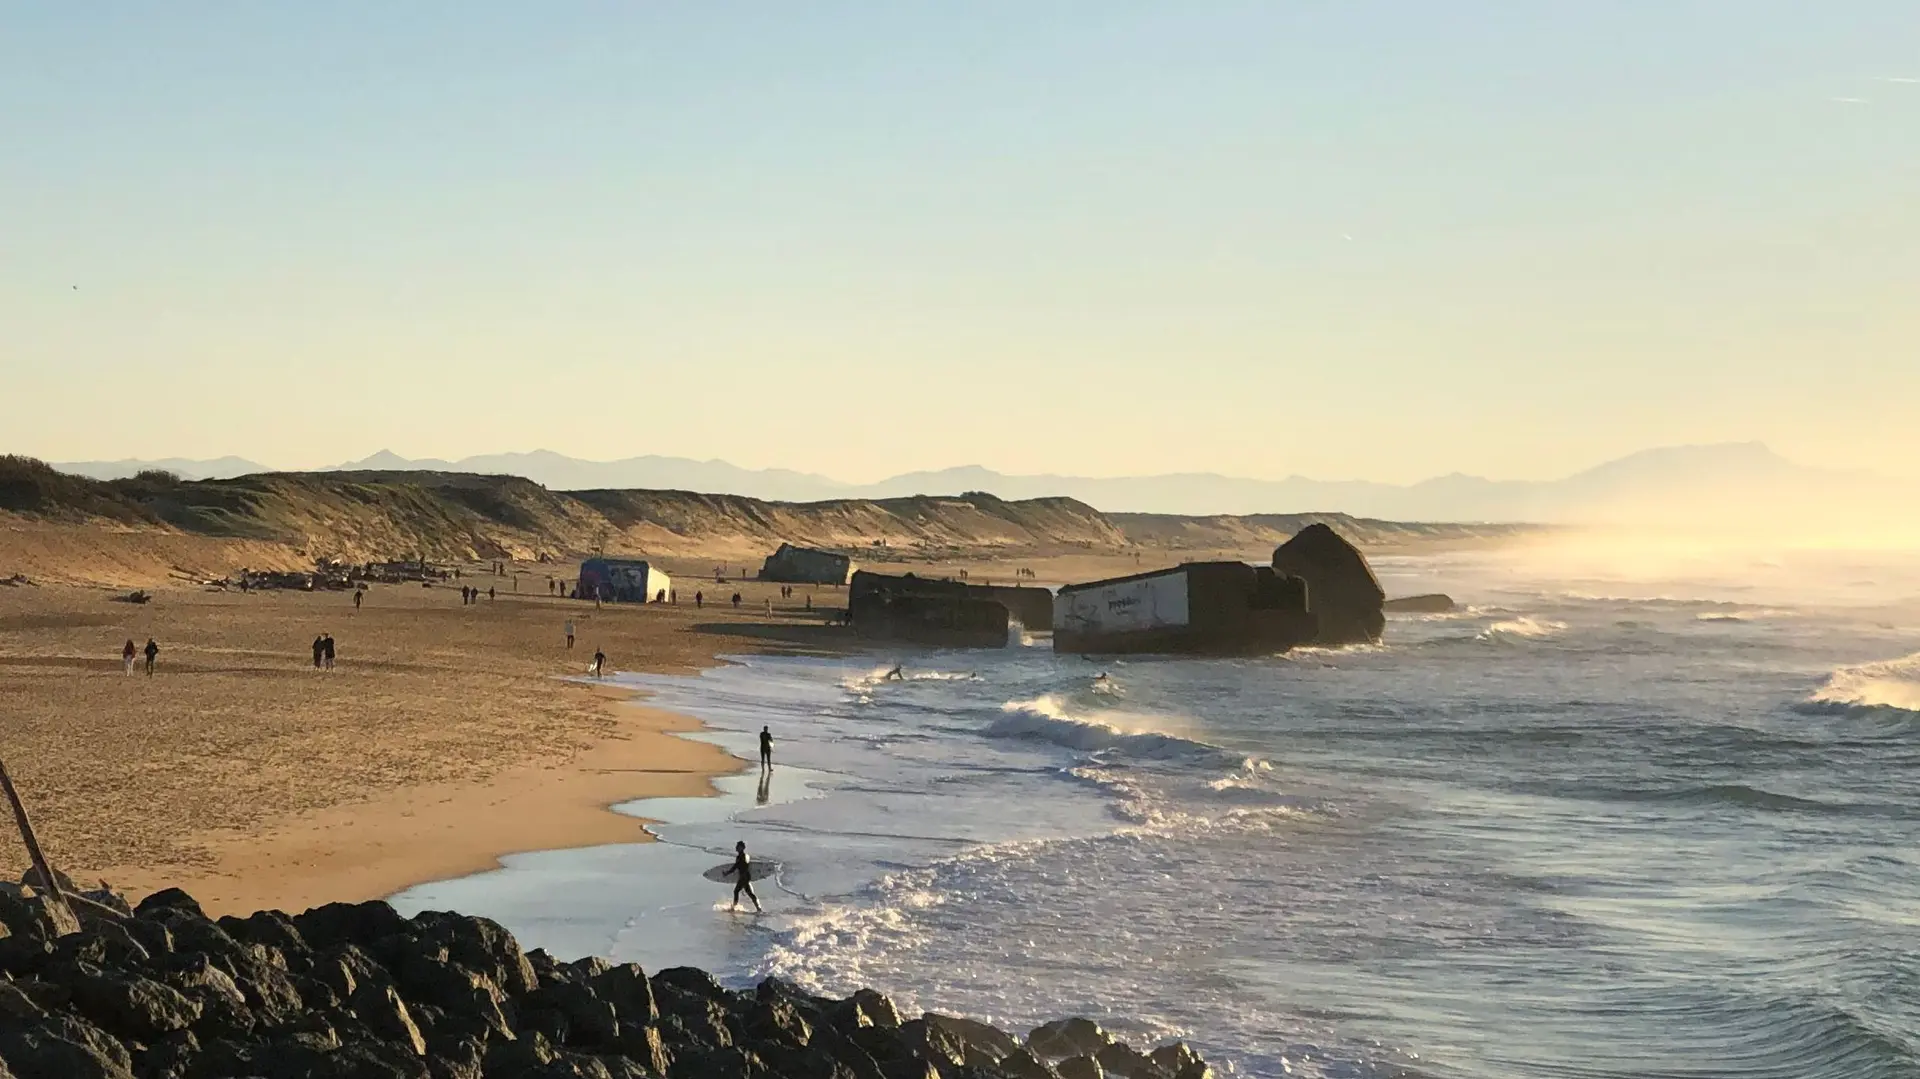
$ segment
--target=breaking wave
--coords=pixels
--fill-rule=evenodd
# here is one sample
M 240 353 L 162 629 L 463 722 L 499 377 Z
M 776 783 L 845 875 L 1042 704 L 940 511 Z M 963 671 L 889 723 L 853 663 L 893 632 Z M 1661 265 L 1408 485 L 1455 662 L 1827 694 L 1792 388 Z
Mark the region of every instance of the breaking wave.
M 1121 751 L 1133 757 L 1158 758 L 1221 753 L 1216 747 L 1182 733 L 1182 724 L 1173 718 L 1102 710 L 1082 715 L 1072 714 L 1069 704 L 1058 694 L 1045 694 L 1037 698 L 1005 702 L 1002 706 L 1003 715 L 983 732 L 989 737 L 1040 740 L 1083 752 Z
M 1568 628 L 1566 623 L 1521 615 L 1521 616 L 1492 623 L 1479 635 L 1481 639 L 1514 638 L 1542 638 L 1557 635 Z
M 1899 659 L 1839 668 L 1827 676 L 1823 685 L 1805 701 L 1802 710 L 1820 712 L 1867 710 L 1904 712 L 1920 715 L 1920 652 Z

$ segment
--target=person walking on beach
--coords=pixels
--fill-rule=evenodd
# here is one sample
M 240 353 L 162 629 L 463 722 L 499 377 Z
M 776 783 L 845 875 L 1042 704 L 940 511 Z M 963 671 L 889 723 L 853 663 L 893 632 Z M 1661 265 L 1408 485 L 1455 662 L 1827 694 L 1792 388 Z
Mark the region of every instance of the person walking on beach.
M 742 600 L 742 595 L 738 592 L 732 593 L 731 601 L 733 608 L 737 609 L 740 607 Z
M 575 626 L 573 620 L 569 619 L 565 623 L 564 627 L 566 642 L 566 647 L 569 651 L 574 647 L 575 641 Z
M 750 862 L 744 841 L 738 841 L 736 845 L 736 856 L 729 874 L 735 878 L 731 909 L 737 910 L 740 896 L 743 892 L 753 903 L 757 914 L 762 908 L 751 885 L 752 873 Z
M 362 590 L 356 589 L 353 596 L 353 603 L 356 610 L 360 609 L 363 599 L 364 593 Z
M 124 671 L 129 676 L 134 673 L 136 658 L 138 654 L 136 646 L 133 640 L 129 638 L 125 643 L 122 654 Z
M 597 648 L 595 652 L 590 670 L 593 675 L 597 678 L 603 676 L 603 671 L 605 659 L 605 655 L 603 651 Z
M 325 670 L 330 671 L 334 669 L 336 653 L 334 640 L 328 632 L 322 639 L 322 657 Z
M 150 637 L 144 648 L 145 664 L 145 672 L 150 678 L 153 674 L 156 660 L 160 650 L 155 640 Z
M 697 590 L 694 596 L 696 607 L 698 609 L 703 607 L 704 599 L 703 591 L 699 591 Z
M 322 668 L 324 647 L 323 635 L 317 635 L 311 646 L 313 667 L 318 669 Z
M 495 599 L 495 588 L 491 585 L 487 591 L 490 602 Z
M 759 744 L 760 760 L 763 770 L 771 770 L 772 748 L 773 741 L 768 727 L 764 725 L 759 735 Z

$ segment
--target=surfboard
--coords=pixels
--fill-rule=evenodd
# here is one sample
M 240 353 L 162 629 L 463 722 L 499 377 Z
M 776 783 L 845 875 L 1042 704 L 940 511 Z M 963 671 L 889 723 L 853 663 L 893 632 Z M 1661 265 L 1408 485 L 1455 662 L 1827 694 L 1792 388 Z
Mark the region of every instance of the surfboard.
M 779 869 L 778 863 L 759 860 L 749 861 L 750 881 L 756 881 L 772 877 Z M 736 882 L 732 872 L 734 864 L 730 861 L 706 870 L 702 875 L 705 879 L 716 882 L 730 884 Z

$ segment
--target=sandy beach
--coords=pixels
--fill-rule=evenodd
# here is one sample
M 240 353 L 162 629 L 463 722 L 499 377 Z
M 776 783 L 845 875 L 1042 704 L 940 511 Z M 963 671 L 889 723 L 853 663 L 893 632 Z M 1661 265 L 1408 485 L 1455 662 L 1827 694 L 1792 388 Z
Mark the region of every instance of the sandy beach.
M 27 800 L 43 844 L 58 866 L 86 885 L 102 879 L 136 896 L 169 885 L 185 887 L 216 912 L 303 908 L 323 902 L 383 897 L 410 885 L 489 869 L 506 853 L 648 840 L 638 822 L 607 810 L 624 800 L 709 794 L 712 779 L 744 765 L 712 745 L 675 736 L 699 723 L 634 701 L 585 677 L 594 649 L 605 648 L 610 670 L 683 673 L 718 664 L 727 653 L 852 646 L 846 634 L 820 625 L 826 610 L 844 605 L 843 590 L 799 588 L 785 600 L 774 583 L 712 581 L 709 560 L 675 560 L 679 604 L 598 607 L 549 595 L 547 576 L 571 580 L 573 565 L 519 565 L 497 577 L 487 563 L 464 567 L 460 582 L 373 586 L 357 610 L 349 592 L 216 591 L 160 577 L 153 551 L 120 542 L 141 556 L 93 559 L 94 549 L 53 544 L 68 580 L 0 588 L 0 751 Z M 1021 568 L 1039 585 L 1136 571 L 1135 558 L 1076 554 L 1034 558 L 888 561 L 873 568 L 1012 583 Z M 154 638 L 161 648 L 155 676 L 122 673 L 120 649 Z M 313 668 L 311 642 L 323 632 L 336 638 L 339 662 L 330 673 Z M 0 871 L 16 877 L 26 868 L 25 851 L 13 842 L 1 848 Z M 122 603 L 118 586 L 132 581 L 153 590 L 150 604 Z M 495 589 L 495 598 L 462 604 L 460 585 Z M 563 630 L 573 620 L 577 646 L 568 651 Z M 696 609 L 696 589 L 718 600 Z
M 605 808 L 638 797 L 696 795 L 741 763 L 713 746 L 672 736 L 695 721 L 624 701 L 583 678 L 595 648 L 605 648 L 610 670 L 687 671 L 718 662 L 717 655 L 780 646 L 773 626 L 807 620 L 797 602 L 765 611 L 778 586 L 732 583 L 750 598 L 739 611 L 713 604 L 696 611 L 689 580 L 678 606 L 606 607 L 548 597 L 543 569 L 520 577 L 465 576 L 498 597 L 463 606 L 456 585 L 373 586 L 359 610 L 346 592 L 214 592 L 191 587 L 160 588 L 146 605 L 118 602 L 114 591 L 70 584 L 0 588 L 0 745 L 51 859 L 83 884 L 102 878 L 135 896 L 166 885 L 185 886 L 216 912 L 304 908 L 321 902 L 381 897 L 409 884 L 489 868 L 502 853 L 645 840 L 637 823 Z M 143 646 L 150 635 L 162 647 L 155 676 L 123 674 L 119 653 L 126 639 Z M 340 658 L 331 673 L 313 668 L 311 641 L 332 633 Z M 0 869 L 16 877 L 26 867 L 24 850 L 9 842 Z M 577 646 L 567 651 L 563 629 L 574 621 Z

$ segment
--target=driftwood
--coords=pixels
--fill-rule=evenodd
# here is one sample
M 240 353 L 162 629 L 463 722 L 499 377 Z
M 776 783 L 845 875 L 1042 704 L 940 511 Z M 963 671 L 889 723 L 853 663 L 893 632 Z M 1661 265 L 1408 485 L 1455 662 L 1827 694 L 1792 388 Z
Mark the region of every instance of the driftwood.
M 27 811 L 2 762 L 0 762 L 0 786 L 11 805 L 18 829 L 26 846 L 40 885 L 48 898 L 47 909 L 54 922 L 56 932 L 62 934 L 79 932 L 80 926 L 54 871 L 46 859 L 31 825 Z

